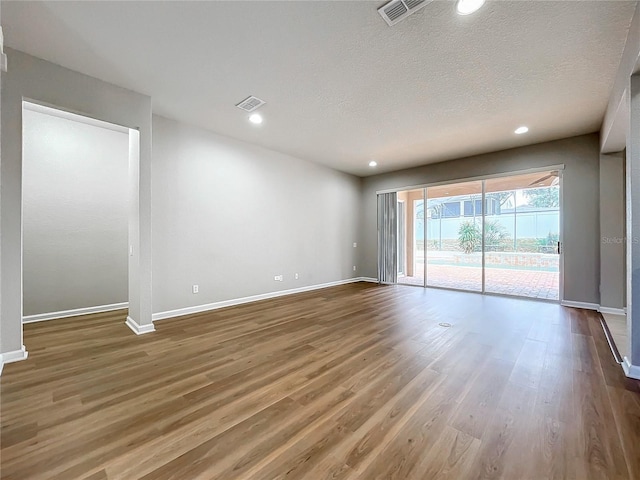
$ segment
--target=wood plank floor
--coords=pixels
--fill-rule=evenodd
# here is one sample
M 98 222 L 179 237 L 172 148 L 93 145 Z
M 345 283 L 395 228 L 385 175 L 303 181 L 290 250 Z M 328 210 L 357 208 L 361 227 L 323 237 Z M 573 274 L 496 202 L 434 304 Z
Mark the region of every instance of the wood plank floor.
M 539 302 L 446 291 L 358 283 L 155 323 L 158 332 L 137 337 L 124 325 L 124 311 L 27 325 L 24 334 L 29 360 L 5 366 L 1 380 L 1 479 L 54 479 L 326 479 L 640 479 L 640 384 L 626 379 L 611 355 L 596 313 Z

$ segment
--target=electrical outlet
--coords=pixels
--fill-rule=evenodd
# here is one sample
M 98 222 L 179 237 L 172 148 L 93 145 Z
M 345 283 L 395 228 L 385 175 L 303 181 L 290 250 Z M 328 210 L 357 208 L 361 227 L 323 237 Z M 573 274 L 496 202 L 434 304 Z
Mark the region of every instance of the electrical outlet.
M 357 242 L 354 242 L 353 245 L 354 248 L 358 247 L 357 246 Z
M 194 294 L 198 294 L 199 292 L 199 285 L 195 285 L 195 283 L 192 287 L 192 293 Z
M 296 272 L 294 276 L 296 280 L 299 279 L 299 274 L 297 273 Z
M 354 264 L 353 269 L 354 273 L 356 271 L 356 267 Z
M 274 281 L 283 281 L 283 275 L 277 275 L 275 276 L 274 277 Z

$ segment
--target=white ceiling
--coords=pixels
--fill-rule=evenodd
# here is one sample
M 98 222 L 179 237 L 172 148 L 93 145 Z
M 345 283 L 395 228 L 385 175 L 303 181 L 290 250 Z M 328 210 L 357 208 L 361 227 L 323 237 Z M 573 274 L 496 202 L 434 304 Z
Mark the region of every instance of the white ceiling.
M 454 2 L 437 0 L 396 26 L 388 27 L 376 11 L 384 2 L 310 1 L 282 2 L 2 2 L 2 21 L 7 45 L 64 66 L 153 97 L 153 112 L 361 176 L 591 132 L 599 130 L 636 3 L 619 1 L 489 1 L 478 13 L 464 17 L 456 14 Z M 247 122 L 247 114 L 234 106 L 250 94 L 269 102 L 259 110 L 266 120 L 259 128 Z M 529 125 L 530 133 L 518 137 L 512 133 L 518 125 Z M 372 158 L 379 162 L 375 171 L 366 165 Z

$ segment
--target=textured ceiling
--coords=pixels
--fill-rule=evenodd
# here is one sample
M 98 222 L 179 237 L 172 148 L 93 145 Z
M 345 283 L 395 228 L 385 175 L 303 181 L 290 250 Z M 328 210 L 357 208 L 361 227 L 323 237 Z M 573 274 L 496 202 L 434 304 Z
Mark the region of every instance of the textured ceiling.
M 38 3 L 2 2 L 2 19 L 7 45 L 81 72 L 153 96 L 154 112 L 233 137 L 359 175 L 365 175 L 597 131 L 600 126 L 636 2 L 600 1 L 491 1 L 470 17 L 456 15 L 454 2 L 436 1 L 394 27 L 388 27 L 375 10 L 383 3 L 367 2 L 54 2 Z M 247 123 L 247 114 L 233 106 L 250 94 L 269 102 L 259 110 L 266 120 L 259 128 Z M 517 137 L 512 131 L 519 125 L 529 125 L 530 133 Z M 374 171 L 366 165 L 373 158 L 380 164 Z

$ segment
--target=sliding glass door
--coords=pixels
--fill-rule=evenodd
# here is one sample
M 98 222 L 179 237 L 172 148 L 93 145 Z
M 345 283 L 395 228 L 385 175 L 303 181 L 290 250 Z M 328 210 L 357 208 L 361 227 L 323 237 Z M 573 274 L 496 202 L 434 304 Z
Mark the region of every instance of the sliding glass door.
M 485 292 L 559 300 L 560 257 L 559 253 L 560 231 L 560 192 L 558 171 L 546 172 L 490 179 L 485 181 L 486 200 L 492 206 L 488 208 L 484 226 L 485 240 Z
M 447 184 L 397 192 L 397 225 L 393 231 L 397 233 L 397 251 L 393 258 L 397 261 L 397 283 L 558 300 L 560 295 L 560 170 L 546 171 Z
M 474 181 L 427 188 L 427 254 L 426 285 L 482 292 L 482 181 Z

